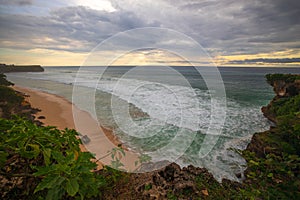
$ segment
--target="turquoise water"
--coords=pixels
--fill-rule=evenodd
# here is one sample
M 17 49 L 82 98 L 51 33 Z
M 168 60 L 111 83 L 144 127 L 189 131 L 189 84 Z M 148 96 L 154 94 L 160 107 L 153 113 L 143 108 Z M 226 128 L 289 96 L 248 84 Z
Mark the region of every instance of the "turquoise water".
M 260 108 L 268 103 L 274 96 L 272 89 L 265 81 L 264 75 L 268 73 L 300 73 L 300 68 L 219 68 L 226 91 L 226 117 L 222 132 L 215 135 L 209 135 L 214 142 L 208 147 L 202 144 L 210 124 L 211 110 L 213 105 L 210 92 L 207 88 L 205 82 L 201 76 L 193 67 L 175 67 L 170 70 L 154 67 L 132 73 L 133 67 L 108 67 L 101 77 L 99 70 L 103 72 L 104 67 L 85 67 L 78 78 L 77 73 L 78 67 L 47 67 L 43 73 L 15 73 L 7 74 L 9 79 L 16 84 L 53 93 L 62 96 L 72 101 L 73 93 L 73 88 L 75 81 L 80 90 L 78 106 L 88 111 L 95 107 L 97 117 L 101 125 L 114 128 L 114 133 L 133 150 L 150 155 L 153 161 L 168 160 L 175 161 L 182 166 L 191 164 L 201 167 L 206 167 L 219 180 L 226 178 L 233 180 L 239 180 L 235 175 L 243 172 L 246 166 L 244 159 L 232 151 L 231 148 L 244 149 L 249 142 L 253 133 L 268 129 L 270 123 L 262 115 Z M 80 103 L 86 101 L 86 96 L 94 95 L 95 105 Z M 199 156 L 199 151 L 206 148 L 213 148 L 206 157 Z

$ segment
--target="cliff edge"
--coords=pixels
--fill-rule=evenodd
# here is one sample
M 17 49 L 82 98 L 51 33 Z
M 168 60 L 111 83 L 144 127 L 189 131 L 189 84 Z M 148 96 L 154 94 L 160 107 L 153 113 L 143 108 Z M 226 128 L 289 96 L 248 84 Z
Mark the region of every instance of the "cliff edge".
M 285 100 L 290 99 L 288 98 L 294 97 L 300 94 L 300 75 L 282 74 L 270 74 L 266 75 L 267 82 L 272 86 L 274 91 L 276 95 L 270 103 L 266 106 L 262 107 L 262 111 L 265 117 L 269 119 L 271 121 L 275 123 L 278 123 L 277 116 L 281 114 L 279 113 L 283 110 L 280 107 L 280 105 L 284 105 Z
M 246 150 L 242 152 L 245 159 L 247 160 L 248 168 L 245 173 L 246 179 L 244 183 L 247 184 L 252 185 L 251 192 L 254 197 L 277 199 L 300 199 L 300 75 L 282 74 L 268 74 L 266 77 L 268 83 L 272 86 L 276 95 L 267 106 L 263 107 L 262 111 L 265 117 L 274 122 L 274 126 L 270 126 L 270 130 L 263 132 L 254 134 L 253 137 Z
M 173 163 L 159 170 L 147 173 L 127 173 L 112 169 L 108 166 L 99 171 L 94 172 L 103 179 L 101 187 L 94 187 L 93 189 L 98 199 L 170 199 L 293 199 L 300 200 L 300 102 L 299 85 L 300 75 L 266 75 L 267 82 L 273 86 L 276 95 L 267 107 L 263 108 L 264 115 L 275 123 L 267 132 L 255 133 L 246 150 L 238 151 L 247 161 L 247 168 L 244 181 L 239 183 L 223 179 L 221 183 L 217 182 L 206 169 L 190 166 L 182 168 Z M 38 184 L 42 183 L 56 185 L 57 175 L 49 177 L 36 175 L 35 170 L 44 167 L 45 163 L 42 159 L 44 154 L 43 149 L 39 147 L 41 151 L 38 157 L 25 162 L 23 154 L 8 157 L 4 150 L 0 148 L 0 166 L 0 193 L 1 199 L 36 199 L 40 198 L 44 199 L 46 194 L 52 194 L 61 190 L 45 187 L 43 191 L 35 192 Z M 12 114 L 22 115 L 24 112 L 29 114 L 29 119 L 34 120 L 34 118 L 30 118 L 31 110 L 30 105 L 23 101 L 22 95 L 7 86 L 13 84 L 1 79 L 6 79 L 4 74 L 0 78 L 0 101 L 1 113 L 0 118 L 10 118 Z M 17 136 L 7 137 L 7 133 L 12 133 L 16 130 L 21 130 L 23 135 L 32 129 L 22 127 L 30 122 L 20 121 L 21 125 L 15 126 L 17 121 L 8 121 L 2 120 L 1 128 L 2 138 L 7 138 L 6 141 L 17 141 L 16 145 L 23 144 Z M 76 180 L 87 183 L 81 173 L 82 168 L 74 167 L 66 173 L 59 173 L 62 175 L 79 172 Z M 39 133 L 47 130 L 47 135 L 51 127 L 41 127 L 41 131 L 31 131 L 31 133 Z M 25 152 L 36 152 L 36 142 L 33 148 L 28 148 Z M 64 199 L 75 199 L 74 195 L 69 197 L 65 191 Z M 57 169 L 56 165 L 62 165 L 55 160 L 51 165 Z M 52 141 L 60 141 L 62 133 L 58 132 L 59 138 Z M 9 123 L 14 131 L 6 128 Z M 21 148 L 12 148 L 10 152 L 13 152 Z M 23 167 L 34 165 L 30 163 L 34 163 L 35 168 Z M 77 161 L 69 157 L 72 164 Z M 25 142 L 29 141 L 26 135 Z M 77 188 L 79 191 L 79 183 Z
M 12 65 L 0 64 L 0 73 L 18 72 L 42 72 L 45 70 L 39 65 Z

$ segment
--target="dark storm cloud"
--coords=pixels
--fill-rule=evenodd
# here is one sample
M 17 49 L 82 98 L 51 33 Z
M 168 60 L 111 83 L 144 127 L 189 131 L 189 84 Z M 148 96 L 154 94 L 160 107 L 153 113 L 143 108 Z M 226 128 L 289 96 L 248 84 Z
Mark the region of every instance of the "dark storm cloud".
M 89 9 L 85 7 L 66 7 L 53 11 L 47 16 L 10 15 L 0 15 L 0 27 L 4 30 L 0 32 L 0 41 L 2 47 L 11 47 L 27 49 L 36 48 L 56 49 L 74 51 L 88 51 L 95 47 L 98 43 L 119 32 L 138 27 L 148 26 L 152 24 L 146 24 L 138 18 L 131 12 L 127 11 L 108 13 L 110 12 Z M 13 45 L 12 43 L 6 41 L 14 41 Z
M 188 26 L 193 28 L 185 32 L 198 40 L 203 46 L 214 51 L 220 51 L 226 55 L 247 53 L 260 53 L 287 49 L 293 46 L 292 42 L 300 42 L 300 25 L 299 21 L 300 15 L 300 1 L 296 0 L 242 0 L 238 1 L 228 0 L 224 1 L 210 0 L 199 1 L 193 0 L 188 0 L 184 1 L 178 0 L 167 0 L 168 3 L 172 4 L 182 12 L 186 12 Z M 273 44 L 278 42 L 277 46 Z
M 258 59 L 253 59 L 237 60 L 231 61 L 227 64 L 256 64 L 260 63 L 271 64 L 281 64 L 296 63 L 300 63 L 300 58 L 288 58 L 272 59 L 264 58 L 260 58 Z
M 31 5 L 33 4 L 33 0 L 0 0 L 0 5 L 22 5 L 20 6 L 25 5 Z
M 113 5 L 120 10 L 130 10 L 136 14 L 141 19 L 145 21 L 157 21 L 161 23 L 163 27 L 171 28 L 184 33 L 193 38 L 211 53 L 219 55 L 266 53 L 272 51 L 281 51 L 292 48 L 296 45 L 292 42 L 300 42 L 300 25 L 299 21 L 300 15 L 300 1 L 296 0 L 242 0 L 238 1 L 234 0 L 205 0 L 201 1 L 197 0 L 172 0 L 156 1 L 155 4 L 149 0 L 145 0 L 142 5 L 139 1 L 112 0 Z
M 26 48 L 39 47 L 77 51 L 86 51 L 105 39 L 121 31 L 125 31 L 134 28 L 149 26 L 170 28 L 186 34 L 194 39 L 212 54 L 220 55 L 268 53 L 274 51 L 283 51 L 290 48 L 299 49 L 300 41 L 300 25 L 299 21 L 300 15 L 300 0 L 225 0 L 221 1 L 217 0 L 163 0 L 159 1 L 147 0 L 142 1 L 138 0 L 111 0 L 112 4 L 116 11 L 112 12 L 100 11 L 90 9 L 83 7 L 67 7 L 52 11 L 48 16 L 1 15 L 0 24 L 1 28 L 0 37 L 2 47 L 13 47 L 13 44 L 6 41 L 12 41 L 17 43 L 16 48 Z M 38 39 L 39 38 L 46 37 L 54 39 L 46 42 Z M 3 2 L 22 2 L 20 1 L 0 1 Z
M 273 43 L 296 42 L 300 40 L 300 34 L 299 36 L 300 27 L 298 19 L 300 18 L 300 9 L 298 3 L 292 4 L 292 2 L 297 2 L 296 0 L 290 1 L 275 0 L 275 1 L 250 1 L 241 5 L 239 9 L 233 12 L 228 12 L 229 16 L 232 16 L 232 23 L 226 23 L 229 28 L 225 29 L 224 33 L 225 37 L 220 39 L 223 40 L 231 37 L 232 44 L 242 47 L 247 47 L 248 45 L 256 47 L 258 53 L 267 46 L 265 45 L 274 47 Z M 234 42 L 235 39 L 244 39 L 235 43 Z M 285 44 L 284 48 L 290 48 L 289 44 Z M 289 4 L 289 6 L 284 6 L 285 4 Z

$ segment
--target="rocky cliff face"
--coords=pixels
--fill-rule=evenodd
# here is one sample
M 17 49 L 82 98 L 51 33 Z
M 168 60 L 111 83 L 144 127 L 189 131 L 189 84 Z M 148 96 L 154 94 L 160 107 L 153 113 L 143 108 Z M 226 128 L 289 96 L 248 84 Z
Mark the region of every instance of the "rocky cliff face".
M 300 74 L 299 76 L 295 75 L 290 75 L 290 77 L 288 79 L 287 76 L 282 75 L 280 76 L 276 74 L 272 74 L 274 75 L 268 75 L 268 80 L 267 80 L 270 85 L 273 86 L 273 89 L 276 94 L 276 97 L 288 97 L 298 95 L 300 92 Z
M 290 130 L 282 132 L 281 126 L 273 127 L 269 130 L 261 133 L 255 133 L 247 149 L 241 153 L 247 161 L 248 168 L 245 173 L 245 180 L 241 183 L 234 182 L 224 179 L 222 180 L 222 184 L 218 183 L 206 169 L 192 166 L 181 168 L 176 164 L 172 163 L 159 170 L 147 173 L 130 174 L 125 185 L 119 185 L 114 188 L 114 192 L 105 193 L 105 199 L 116 199 L 120 198 L 127 199 L 278 199 L 293 199 L 299 192 L 292 188 L 291 184 L 297 183 L 298 179 L 299 166 L 294 165 L 294 157 L 296 153 L 291 151 L 290 147 L 297 146 L 289 143 L 288 138 L 293 138 Z M 277 110 L 282 106 L 286 106 L 295 96 L 299 96 L 300 88 L 299 82 L 300 76 L 288 75 L 271 75 L 268 81 L 274 88 L 276 95 L 269 105 L 262 109 L 266 117 L 276 123 L 278 115 Z M 290 160 L 283 157 L 289 154 L 293 155 Z M 277 102 L 288 99 L 278 106 Z M 290 111 L 290 107 L 288 106 L 287 110 Z M 290 129 L 294 125 L 289 125 Z M 155 165 L 154 168 L 160 168 Z M 286 138 L 285 142 L 282 138 Z M 285 188 L 282 192 L 282 188 Z M 288 134 L 289 136 L 283 134 Z
M 274 122 L 274 126 L 271 126 L 269 130 L 259 133 L 255 133 L 246 150 L 243 151 L 243 157 L 246 159 L 248 168 L 245 172 L 245 177 L 247 177 L 243 184 L 251 186 L 251 192 L 254 194 L 256 190 L 262 192 L 256 194 L 254 199 L 300 199 L 300 184 L 299 180 L 300 174 L 300 96 L 300 75 L 280 74 L 266 75 L 268 83 L 273 86 L 274 91 L 276 95 L 267 106 L 263 107 L 262 109 L 264 116 Z
M 262 111 L 265 117 L 269 119 L 271 121 L 275 123 L 277 122 L 276 118 L 276 114 L 274 111 L 273 106 L 274 102 L 275 104 L 286 98 L 295 96 L 300 94 L 300 75 L 280 74 L 269 74 L 265 77 L 267 78 L 267 82 L 272 86 L 274 91 L 276 95 L 270 103 L 266 106 L 262 107 Z

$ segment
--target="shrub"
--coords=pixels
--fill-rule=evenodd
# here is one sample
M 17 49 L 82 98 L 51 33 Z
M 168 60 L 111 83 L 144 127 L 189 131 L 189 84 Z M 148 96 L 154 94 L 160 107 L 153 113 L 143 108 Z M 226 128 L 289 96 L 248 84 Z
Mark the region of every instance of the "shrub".
M 77 197 L 82 199 L 100 195 L 101 187 L 105 186 L 104 176 L 91 172 L 97 165 L 90 160 L 94 158 L 92 154 L 88 152 L 80 152 L 79 144 L 82 142 L 75 137 L 79 134 L 76 131 L 67 129 L 62 131 L 52 127 L 40 127 L 28 121 L 18 118 L 12 120 L 0 119 L 0 140 L 1 144 L 0 151 L 0 157 L 1 175 L 8 180 L 14 177 L 20 177 L 19 184 L 14 184 L 12 188 L 8 186 L 2 188 L 0 193 L 5 194 L 4 198 L 36 197 L 40 197 L 48 199 L 60 199 L 70 197 Z M 29 179 L 31 183 L 30 188 L 28 188 L 28 183 Z
M 14 85 L 14 84 L 6 79 L 6 75 L 0 73 L 0 85 L 9 86 Z
M 274 81 L 278 81 L 281 80 L 286 82 L 287 83 L 291 83 L 295 81 L 296 80 L 300 80 L 300 75 L 284 74 L 267 74 L 266 77 L 268 83 L 272 85 Z

